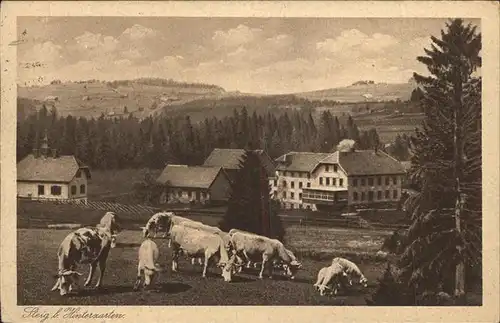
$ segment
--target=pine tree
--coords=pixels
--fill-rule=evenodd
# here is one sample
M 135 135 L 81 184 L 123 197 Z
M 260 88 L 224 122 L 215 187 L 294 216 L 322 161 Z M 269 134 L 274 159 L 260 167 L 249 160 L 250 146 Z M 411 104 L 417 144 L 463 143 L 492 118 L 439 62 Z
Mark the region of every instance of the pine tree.
M 425 112 L 425 119 L 422 130 L 417 131 L 412 138 L 412 149 L 413 153 L 411 175 L 419 187 L 419 194 L 408 199 L 406 205 L 414 221 L 408 232 L 405 251 L 402 255 L 400 264 L 406 281 L 418 293 L 428 290 L 434 290 L 441 286 L 449 293 L 462 299 L 465 294 L 465 268 L 473 269 L 480 265 L 481 249 L 481 78 L 473 74 L 480 65 L 481 35 L 476 32 L 476 27 L 469 25 L 465 26 L 461 19 L 455 19 L 446 24 L 446 30 L 441 32 L 441 39 L 431 37 L 433 43 L 430 49 L 425 49 L 426 56 L 418 57 L 419 61 L 426 65 L 432 76 L 426 77 L 414 73 L 415 80 L 420 84 L 423 95 L 421 104 Z M 452 272 L 456 272 L 451 282 L 447 279 Z
M 219 227 L 226 232 L 232 229 L 239 229 L 274 238 L 278 239 L 282 241 L 284 236 L 284 230 L 281 221 L 277 215 L 277 209 L 275 205 L 271 203 L 270 194 L 270 188 L 265 170 L 260 161 L 260 159 L 256 153 L 252 151 L 246 151 L 240 164 L 237 179 L 232 185 L 231 189 L 232 193 L 229 201 L 227 211 L 224 217 L 220 222 Z

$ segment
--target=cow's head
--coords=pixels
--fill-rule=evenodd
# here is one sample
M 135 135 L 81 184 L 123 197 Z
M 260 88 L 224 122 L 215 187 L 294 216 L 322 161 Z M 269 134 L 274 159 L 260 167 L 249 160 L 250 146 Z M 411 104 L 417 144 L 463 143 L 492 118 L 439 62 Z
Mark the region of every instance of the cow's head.
M 288 264 L 283 264 L 282 266 L 285 271 L 285 274 L 293 280 L 295 278 L 295 274 L 299 271 L 298 270 L 302 268 L 302 264 L 299 262 L 295 260 L 294 260 Z
M 111 248 L 115 248 L 116 246 L 116 235 L 117 234 L 111 236 L 111 242 L 110 246 Z
M 103 217 L 100 222 L 100 225 L 106 228 L 113 234 L 120 232 L 121 228 L 120 224 L 120 220 L 117 215 L 113 212 L 107 212 Z
M 221 262 L 220 261 L 219 266 L 222 270 L 221 274 L 224 279 L 225 282 L 231 282 L 232 280 L 232 274 L 236 274 L 237 270 L 243 265 L 236 262 L 236 256 L 234 255 L 233 254 L 227 263 Z
M 72 270 L 66 270 L 55 275 L 55 278 L 57 278 L 57 280 L 55 284 L 52 289 L 52 291 L 58 289 L 59 289 L 61 297 L 69 293 L 71 289 L 70 289 L 73 284 L 77 284 L 79 278 L 82 274 L 76 271 Z

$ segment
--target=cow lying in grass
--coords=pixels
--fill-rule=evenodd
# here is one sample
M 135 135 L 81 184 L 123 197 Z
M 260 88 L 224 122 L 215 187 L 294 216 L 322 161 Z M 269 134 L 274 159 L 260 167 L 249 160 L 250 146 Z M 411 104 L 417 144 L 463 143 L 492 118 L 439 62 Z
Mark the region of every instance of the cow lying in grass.
M 204 264 L 202 276 L 206 277 L 207 268 L 210 262 L 214 262 L 218 259 L 218 267 L 222 268 L 222 276 L 226 282 L 232 281 L 232 275 L 234 268 L 234 257 L 230 258 L 225 246 L 223 239 L 217 234 L 198 229 L 185 226 L 182 223 L 177 225 L 173 225 L 170 230 L 170 235 L 172 243 L 173 258 L 172 261 L 172 271 L 176 272 L 178 269 L 178 258 L 181 253 L 189 257 L 204 257 Z
M 153 284 L 153 281 L 157 273 L 158 273 L 164 270 L 159 266 L 157 262 L 159 257 L 159 250 L 157 244 L 147 237 L 142 243 L 139 249 L 138 254 L 138 269 L 137 278 L 134 286 L 134 290 L 138 290 L 141 284 L 142 274 L 144 275 L 144 283 L 143 287 L 147 289 L 149 287 Z
M 77 264 L 90 264 L 90 271 L 84 285 L 89 286 L 96 270 L 99 266 L 100 275 L 95 286 L 97 289 L 101 286 L 106 266 L 106 262 L 110 249 L 115 246 L 115 235 L 119 229 L 118 218 L 113 212 L 106 213 L 101 222 L 96 228 L 81 228 L 67 235 L 60 245 L 57 252 L 58 260 L 58 272 L 55 276 L 57 279 L 55 284 L 51 290 L 59 289 L 61 295 L 65 295 L 75 289 L 79 289 L 79 278 L 82 274 L 76 271 Z

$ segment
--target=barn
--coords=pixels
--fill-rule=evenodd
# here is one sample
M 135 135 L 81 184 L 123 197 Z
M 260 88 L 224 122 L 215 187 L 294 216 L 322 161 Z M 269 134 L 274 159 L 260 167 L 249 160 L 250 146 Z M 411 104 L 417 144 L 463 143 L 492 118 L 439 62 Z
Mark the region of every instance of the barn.
M 65 156 L 58 156 L 56 149 L 49 149 L 47 142 L 48 142 L 46 135 L 42 142 L 40 149 L 33 149 L 33 152 L 21 160 L 17 165 L 17 197 L 35 200 L 77 200 L 86 202 L 88 193 L 88 181 L 91 177 L 90 169 L 86 166 L 73 155 Z

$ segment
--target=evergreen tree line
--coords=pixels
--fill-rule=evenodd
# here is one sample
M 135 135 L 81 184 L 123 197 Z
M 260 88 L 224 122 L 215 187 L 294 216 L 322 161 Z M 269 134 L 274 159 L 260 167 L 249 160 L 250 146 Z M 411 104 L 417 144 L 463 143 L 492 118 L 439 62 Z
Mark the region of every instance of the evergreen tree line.
M 146 167 L 158 169 L 164 167 L 165 163 L 196 165 L 201 164 L 214 148 L 232 148 L 265 149 L 273 158 L 290 151 L 330 152 L 343 139 L 349 138 L 357 141 L 359 149 L 366 149 L 380 145 L 379 137 L 375 129 L 360 131 L 352 118 L 348 117 L 345 124 L 341 124 L 337 118 L 327 111 L 323 112 L 318 120 L 313 119 L 313 113 L 296 110 L 279 114 L 270 113 L 259 115 L 255 112 L 249 115 L 246 108 L 232 110 L 234 115 L 221 118 L 207 118 L 202 122 L 193 124 L 189 116 L 171 117 L 166 116 L 150 117 L 141 120 L 135 117 L 109 119 L 102 115 L 98 118 L 59 117 L 55 108 L 49 111 L 44 107 L 36 113 L 17 123 L 17 157 L 18 161 L 30 153 L 34 147 L 38 147 L 46 131 L 49 141 L 49 147 L 57 149 L 59 155 L 74 155 L 92 168 L 101 169 L 113 169 Z

